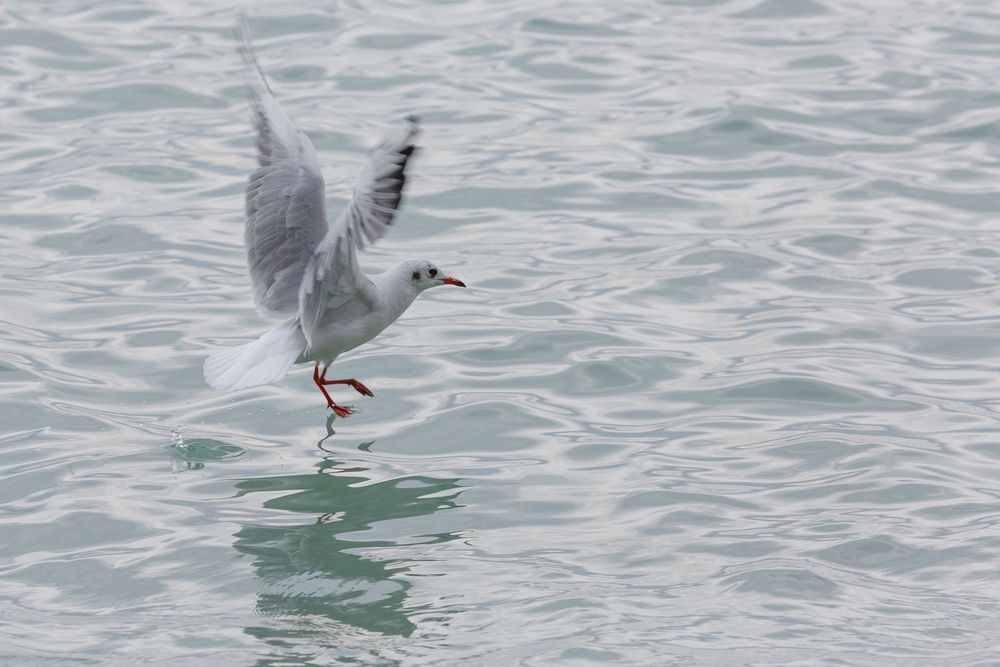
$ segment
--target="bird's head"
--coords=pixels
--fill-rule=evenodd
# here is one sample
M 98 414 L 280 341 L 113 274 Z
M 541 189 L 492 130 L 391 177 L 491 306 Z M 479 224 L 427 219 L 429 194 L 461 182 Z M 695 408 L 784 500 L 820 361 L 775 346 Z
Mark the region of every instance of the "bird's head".
M 419 292 L 429 288 L 444 285 L 452 285 L 465 288 L 467 286 L 460 280 L 447 274 L 430 261 L 419 259 L 411 259 L 402 263 L 401 268 L 402 278 L 408 281 Z

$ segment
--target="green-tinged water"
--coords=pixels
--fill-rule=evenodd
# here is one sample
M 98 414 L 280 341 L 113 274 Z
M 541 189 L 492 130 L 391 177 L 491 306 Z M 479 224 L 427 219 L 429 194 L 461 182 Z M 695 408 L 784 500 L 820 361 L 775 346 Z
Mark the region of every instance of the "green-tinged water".
M 359 414 L 331 422 L 305 367 L 273 386 L 220 394 L 203 385 L 204 355 L 257 336 L 269 325 L 254 313 L 242 249 L 242 189 L 253 164 L 252 138 L 234 35 L 234 6 L 203 2 L 17 1 L 0 15 L 0 664 L 210 665 L 985 665 L 1000 662 L 1000 243 L 1000 9 L 992 2 L 799 0 L 316 2 L 249 5 L 259 56 L 285 109 L 316 144 L 327 180 L 330 212 L 343 206 L 368 147 L 394 120 L 416 112 L 424 129 L 405 208 L 388 237 L 361 259 L 374 272 L 407 257 L 428 257 L 471 288 L 431 290 L 383 336 L 337 361 L 335 376 L 362 379 L 375 398 L 335 389 Z

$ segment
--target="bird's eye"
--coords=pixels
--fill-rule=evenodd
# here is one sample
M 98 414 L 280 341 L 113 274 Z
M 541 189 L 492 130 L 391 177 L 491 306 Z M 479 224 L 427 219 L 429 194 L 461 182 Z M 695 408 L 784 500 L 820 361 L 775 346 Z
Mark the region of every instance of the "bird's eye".
M 419 280 L 420 276 L 420 275 L 419 271 L 414 271 L 412 274 L 412 278 L 414 281 Z
M 437 273 L 437 269 L 435 268 L 431 268 L 428 273 L 430 277 L 435 277 Z

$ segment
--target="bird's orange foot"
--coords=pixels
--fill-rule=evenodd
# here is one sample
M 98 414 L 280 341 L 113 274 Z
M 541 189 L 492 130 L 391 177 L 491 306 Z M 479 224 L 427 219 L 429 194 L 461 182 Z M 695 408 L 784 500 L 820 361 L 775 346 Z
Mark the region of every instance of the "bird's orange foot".
M 365 396 L 372 397 L 374 396 L 373 392 L 362 383 L 356 380 L 352 379 L 347 381 L 349 385 L 361 394 Z
M 332 403 L 328 407 L 334 411 L 337 416 L 341 418 L 345 418 L 350 415 L 356 411 L 350 406 L 342 406 Z

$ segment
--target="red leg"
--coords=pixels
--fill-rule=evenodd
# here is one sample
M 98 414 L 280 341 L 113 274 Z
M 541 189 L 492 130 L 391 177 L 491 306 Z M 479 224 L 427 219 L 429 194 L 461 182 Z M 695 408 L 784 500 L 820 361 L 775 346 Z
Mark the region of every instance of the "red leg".
M 318 384 L 327 385 L 342 384 L 349 385 L 361 394 L 370 397 L 374 396 L 373 392 L 362 383 L 356 379 L 326 380 L 326 367 L 323 372 L 319 377 Z
M 353 413 L 353 409 L 349 406 L 340 406 L 335 403 L 327 391 L 324 385 L 328 381 L 325 381 L 325 368 L 322 377 L 319 372 L 319 362 L 317 362 L 314 368 L 313 378 L 314 382 L 323 394 L 327 401 L 328 407 L 334 411 L 338 417 L 344 418 Z

